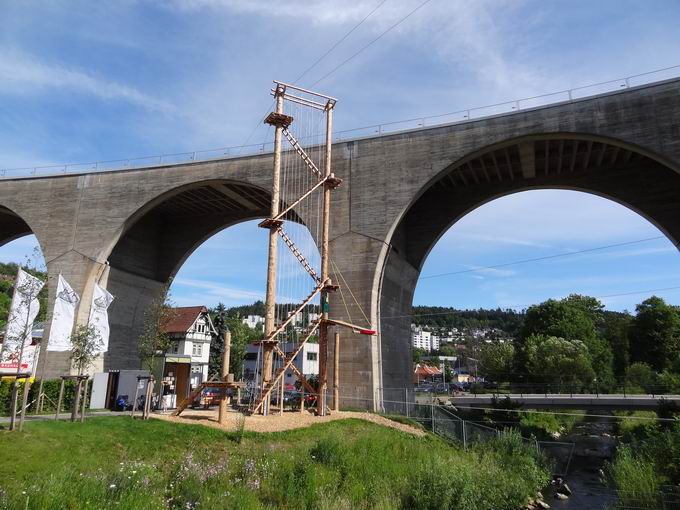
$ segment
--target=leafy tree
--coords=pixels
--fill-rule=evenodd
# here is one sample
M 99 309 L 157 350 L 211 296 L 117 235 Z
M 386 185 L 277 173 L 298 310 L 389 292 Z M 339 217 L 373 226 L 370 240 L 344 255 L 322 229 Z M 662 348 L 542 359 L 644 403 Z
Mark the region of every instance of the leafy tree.
M 414 348 L 412 351 L 413 363 L 418 364 L 422 362 L 422 357 L 424 353 L 424 351 L 420 349 Z
M 156 358 L 163 355 L 172 346 L 174 341 L 163 329 L 163 324 L 172 320 L 175 315 L 169 293 L 170 281 L 161 288 L 157 297 L 153 299 L 144 314 L 144 323 L 142 332 L 138 340 L 138 351 L 141 361 L 150 372 L 154 371 Z
M 629 340 L 631 361 L 648 363 L 653 369 L 660 372 L 667 368 L 671 368 L 680 355 L 680 316 L 675 308 L 665 303 L 664 299 L 653 296 L 636 306 L 636 315 L 631 324 Z
M 217 334 L 212 340 L 210 348 L 208 374 L 215 375 L 219 376 L 221 373 L 224 348 L 224 334 L 227 329 L 227 310 L 223 303 L 219 302 L 215 309 L 210 311 L 211 318 Z
M 243 372 L 243 363 L 246 351 L 247 345 L 262 338 L 262 333 L 257 330 L 252 329 L 242 322 L 240 316 L 228 317 L 227 324 L 231 332 L 231 335 L 230 373 L 233 373 L 236 379 L 241 379 Z
M 633 387 L 640 388 L 646 391 L 649 391 L 653 389 L 656 383 L 657 374 L 654 371 L 651 366 L 646 363 L 636 362 L 629 366 L 626 372 L 626 384 Z
M 589 384 L 595 376 L 587 346 L 581 340 L 572 340 L 551 336 L 531 334 L 526 341 L 527 368 L 532 372 L 542 377 L 545 382 L 561 382 L 571 384 Z
M 102 347 L 103 343 L 101 338 L 94 326 L 89 324 L 80 324 L 75 327 L 70 337 L 72 348 L 70 357 L 73 368 L 77 370 L 78 375 L 82 375 L 93 365 L 96 358 Z
M 585 296 L 572 295 L 560 301 L 552 299 L 531 307 L 527 311 L 520 341 L 521 348 L 523 342 L 533 334 L 558 337 L 570 341 L 579 341 L 585 344 L 591 360 L 591 364 L 601 384 L 606 385 L 612 385 L 614 381 L 612 366 L 613 355 L 608 343 L 599 336 L 596 323 L 603 323 L 602 306 L 596 299 Z M 528 361 L 525 354 L 526 350 L 522 348 L 517 358 L 519 370 L 526 371 Z
M 513 345 L 509 342 L 487 344 L 482 347 L 479 354 L 480 368 L 485 375 L 495 381 L 502 381 L 510 379 L 514 361 L 515 350 Z
M 612 360 L 612 367 L 614 374 L 618 377 L 624 377 L 630 362 L 629 331 L 632 319 L 632 316 L 626 312 L 620 314 L 610 313 L 606 315 L 603 331 L 604 338 L 609 345 L 613 355 Z

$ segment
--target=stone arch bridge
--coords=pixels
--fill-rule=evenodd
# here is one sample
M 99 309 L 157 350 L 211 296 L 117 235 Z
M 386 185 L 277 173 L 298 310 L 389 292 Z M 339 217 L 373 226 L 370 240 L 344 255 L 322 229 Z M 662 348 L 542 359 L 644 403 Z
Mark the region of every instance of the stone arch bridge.
M 374 338 L 344 332 L 340 363 L 342 404 L 378 408 L 390 400 L 401 400 L 404 391 L 391 390 L 411 385 L 410 322 L 408 317 L 419 272 L 430 249 L 450 226 L 473 209 L 500 196 L 531 189 L 556 188 L 579 190 L 609 198 L 641 214 L 663 231 L 676 246 L 680 240 L 680 80 L 671 80 L 598 96 L 466 122 L 339 142 L 333 146 L 333 170 L 344 182 L 332 195 L 331 255 L 363 308 L 380 331 Z M 98 173 L 3 180 L 0 184 L 0 245 L 31 232 L 37 236 L 51 277 L 62 273 L 83 298 L 77 317 L 86 321 L 94 282 L 100 280 L 116 298 L 110 310 L 111 338 L 103 368 L 137 368 L 136 342 L 146 305 L 198 245 L 214 233 L 238 222 L 268 216 L 272 154 Z M 50 352 L 47 374 L 53 376 L 69 371 L 66 355 Z M 331 300 L 332 316 L 349 319 L 337 296 Z M 54 300 L 56 277 L 49 280 L 49 303 Z M 359 310 L 350 308 L 353 320 L 361 316 Z

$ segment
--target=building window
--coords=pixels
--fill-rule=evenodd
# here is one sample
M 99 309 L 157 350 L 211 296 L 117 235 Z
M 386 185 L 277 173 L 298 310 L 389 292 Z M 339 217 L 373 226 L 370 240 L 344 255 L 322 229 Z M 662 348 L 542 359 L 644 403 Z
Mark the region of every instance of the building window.
M 200 373 L 203 371 L 201 365 L 192 365 L 191 368 L 191 372 L 194 373 Z
M 196 326 L 196 331 L 199 333 L 205 333 L 206 331 L 206 324 L 202 323 L 198 323 Z
M 174 342 L 170 347 L 170 352 L 174 354 L 177 354 L 179 350 L 179 342 Z
M 192 355 L 195 356 L 202 356 L 202 345 L 203 344 L 194 342 L 192 345 Z
M 310 361 L 315 361 L 318 359 L 317 355 L 319 354 L 315 352 L 308 352 L 307 355 L 307 360 Z

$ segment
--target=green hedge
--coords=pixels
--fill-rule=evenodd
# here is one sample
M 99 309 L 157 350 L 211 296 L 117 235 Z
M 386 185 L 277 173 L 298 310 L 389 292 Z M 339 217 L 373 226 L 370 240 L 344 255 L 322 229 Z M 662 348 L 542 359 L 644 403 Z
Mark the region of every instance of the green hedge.
M 46 396 L 43 406 L 43 412 L 54 412 L 58 401 L 61 379 L 55 379 L 45 380 L 43 387 L 43 391 Z M 8 416 L 10 408 L 12 387 L 14 380 L 9 378 L 4 378 L 0 380 L 0 416 Z M 64 393 L 62 402 L 62 410 L 70 410 L 74 399 L 76 383 L 74 380 L 66 380 L 64 388 Z M 39 389 L 40 381 L 36 379 L 31 385 L 29 391 L 28 402 L 34 402 L 29 408 L 29 413 L 34 412 Z M 20 381 L 19 394 L 19 398 L 21 398 L 24 383 Z M 92 390 L 90 384 L 88 393 Z

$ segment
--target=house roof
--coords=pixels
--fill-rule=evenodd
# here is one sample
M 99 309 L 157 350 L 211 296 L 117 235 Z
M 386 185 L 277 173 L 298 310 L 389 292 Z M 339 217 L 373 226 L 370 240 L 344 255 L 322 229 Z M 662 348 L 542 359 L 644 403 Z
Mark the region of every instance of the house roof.
M 169 317 L 161 321 L 161 328 L 164 333 L 186 333 L 191 327 L 199 316 L 203 313 L 207 313 L 207 308 L 203 305 L 199 306 L 170 308 Z
M 417 364 L 414 372 L 417 375 L 426 377 L 433 376 L 437 376 L 442 374 L 442 372 L 439 368 L 427 365 Z

